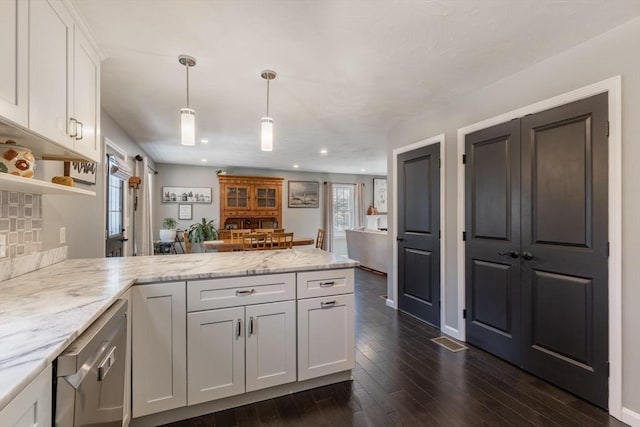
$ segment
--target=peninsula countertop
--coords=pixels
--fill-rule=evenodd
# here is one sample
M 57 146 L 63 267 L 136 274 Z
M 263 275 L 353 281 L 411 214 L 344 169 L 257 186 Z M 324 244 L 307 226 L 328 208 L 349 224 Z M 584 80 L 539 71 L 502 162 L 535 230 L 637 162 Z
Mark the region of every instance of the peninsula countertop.
M 68 260 L 0 283 L 0 411 L 75 339 L 95 321 L 104 311 L 134 284 L 214 278 L 355 267 L 358 262 L 314 248 L 302 248 L 290 250 L 234 252 L 160 256 Z

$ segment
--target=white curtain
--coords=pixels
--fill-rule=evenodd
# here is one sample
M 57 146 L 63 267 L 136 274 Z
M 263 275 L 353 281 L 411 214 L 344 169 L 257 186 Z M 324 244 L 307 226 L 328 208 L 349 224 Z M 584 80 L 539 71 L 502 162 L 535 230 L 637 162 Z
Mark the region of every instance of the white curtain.
M 142 162 L 136 162 L 136 175 L 142 179 L 140 186 L 136 191 L 137 203 L 137 209 L 135 213 L 136 228 L 135 245 L 135 254 L 140 256 L 153 254 L 153 238 L 151 208 L 151 187 L 150 176 L 148 173 L 148 161 L 145 157 Z
M 364 215 L 365 211 L 364 206 L 364 183 L 355 183 L 355 202 L 354 207 L 355 209 L 354 226 L 356 228 L 364 226 Z
M 325 250 L 331 252 L 333 248 L 333 184 L 325 181 L 324 190 L 324 197 L 325 201 L 324 206 L 324 216 L 323 227 L 325 230 L 325 237 L 324 242 Z

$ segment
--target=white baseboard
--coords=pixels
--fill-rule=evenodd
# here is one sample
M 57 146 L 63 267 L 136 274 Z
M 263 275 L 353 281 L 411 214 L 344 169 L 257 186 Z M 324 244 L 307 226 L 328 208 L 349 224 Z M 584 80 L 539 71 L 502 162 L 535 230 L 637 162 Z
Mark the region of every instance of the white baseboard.
M 459 330 L 447 325 L 443 325 L 445 326 L 442 326 L 441 331 L 445 334 L 462 341 L 461 335 L 459 331 Z
M 390 299 L 386 299 L 386 305 L 396 310 L 397 310 L 397 307 L 394 301 Z
M 622 407 L 622 421 L 627 424 L 628 424 L 633 427 L 640 427 L 640 413 L 635 412 L 627 408 Z

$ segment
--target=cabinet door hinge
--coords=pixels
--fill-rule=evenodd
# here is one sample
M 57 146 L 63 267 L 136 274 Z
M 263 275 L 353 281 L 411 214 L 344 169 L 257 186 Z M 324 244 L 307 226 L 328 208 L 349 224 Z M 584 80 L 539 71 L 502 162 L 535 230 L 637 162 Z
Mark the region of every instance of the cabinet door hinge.
M 463 241 L 466 241 L 466 231 L 463 231 L 462 236 Z
M 463 154 L 462 157 L 462 163 L 465 164 L 466 164 L 466 154 Z
M 467 315 L 467 313 L 466 309 L 463 309 L 463 319 L 466 319 Z

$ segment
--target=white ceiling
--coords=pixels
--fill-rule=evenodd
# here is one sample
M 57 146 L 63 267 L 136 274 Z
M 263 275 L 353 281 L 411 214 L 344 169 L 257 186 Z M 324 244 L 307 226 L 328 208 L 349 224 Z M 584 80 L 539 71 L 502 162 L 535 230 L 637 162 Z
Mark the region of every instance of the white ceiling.
M 640 15 L 640 0 L 271 0 L 251 1 L 229 0 L 73 0 L 108 57 L 102 64 L 102 106 L 158 163 L 203 164 L 200 159 L 207 158 L 207 164 L 224 167 L 242 166 L 290 170 L 295 162 L 304 171 L 386 175 L 386 148 L 388 131 L 395 125 L 417 113 L 436 107 L 542 60 Z M 186 104 L 185 68 L 177 62 L 179 54 L 196 56 L 197 66 L 191 70 L 191 106 L 196 109 L 197 139 L 208 138 L 209 143 L 186 148 L 179 144 L 179 109 Z M 274 69 L 279 75 L 271 84 L 270 111 L 275 123 L 275 150 L 269 154 L 259 151 L 259 121 L 266 109 L 266 82 L 259 77 L 262 69 Z M 320 148 L 330 151 L 325 157 L 319 153 Z

